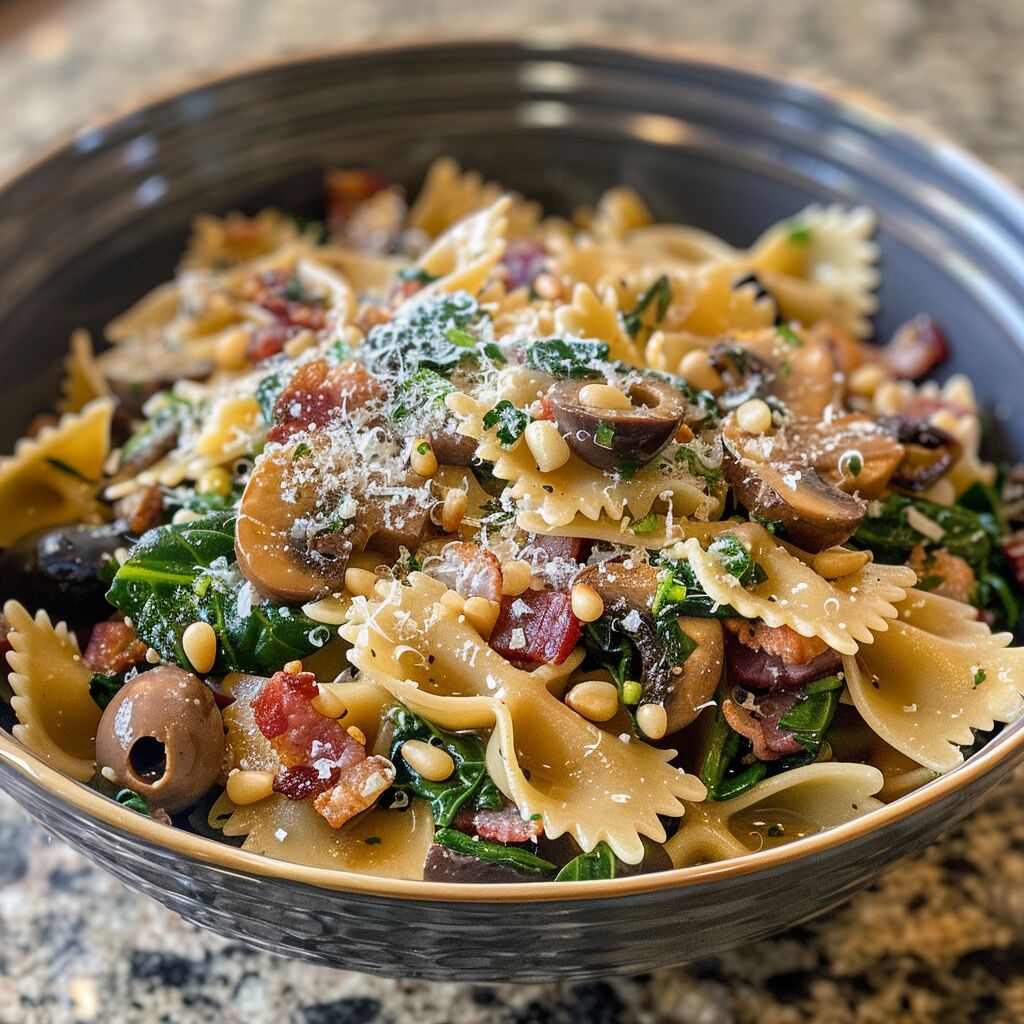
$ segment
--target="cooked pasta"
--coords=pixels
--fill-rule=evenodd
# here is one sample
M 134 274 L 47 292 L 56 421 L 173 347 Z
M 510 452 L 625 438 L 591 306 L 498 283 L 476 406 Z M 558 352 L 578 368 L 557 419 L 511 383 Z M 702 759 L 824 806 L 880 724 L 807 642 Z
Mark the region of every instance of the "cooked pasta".
M 1011 645 L 1024 571 L 1024 472 L 984 461 L 979 405 L 966 378 L 927 382 L 947 351 L 939 327 L 921 315 L 882 346 L 870 340 L 879 276 L 870 210 L 809 207 L 739 249 L 696 227 L 661 223 L 634 190 L 616 187 L 566 221 L 445 158 L 434 163 L 417 198 L 369 170 L 329 171 L 324 223 L 302 223 L 277 210 L 200 217 L 177 274 L 109 324 L 97 352 L 85 331 L 72 336 L 62 394 L 0 464 L 0 540 L 7 596 L 2 625 L 15 738 L 48 764 L 139 814 L 280 860 L 394 878 L 473 882 L 582 881 L 687 867 L 770 849 L 865 815 L 956 766 L 1024 709 L 1024 652 Z

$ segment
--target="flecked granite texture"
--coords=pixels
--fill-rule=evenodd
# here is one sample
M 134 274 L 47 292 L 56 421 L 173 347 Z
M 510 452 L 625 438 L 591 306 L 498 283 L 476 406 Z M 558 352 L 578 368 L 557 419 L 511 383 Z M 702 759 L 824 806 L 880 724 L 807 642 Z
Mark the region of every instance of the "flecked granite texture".
M 962 827 L 823 921 L 691 967 L 630 979 L 569 986 L 488 987 L 379 980 L 276 959 L 198 931 L 148 899 L 133 894 L 41 831 L 10 800 L 0 795 L 0 1024 L 40 1024 L 219 1021 L 330 1024 L 421 1022 L 536 1024 L 853 1024 L 1019 1024 L 1024 1015 L 1024 777 L 1020 772 Z M 862 87 L 944 129 L 1018 182 L 1024 181 L 1024 4 L 1019 0 L 865 0 L 824 3 L 809 0 L 620 1 L 616 0 L 466 4 L 451 0 L 284 3 L 279 0 L 178 0 L 172 5 L 134 0 L 42 4 L 42 14 L 25 21 L 0 7 L 0 28 L 16 23 L 0 41 L 0 172 L 15 166 L 28 152 L 96 113 L 195 74 L 260 55 L 420 31 L 503 32 L 531 26 L 631 34 L 746 51 L 776 64 L 819 71 Z

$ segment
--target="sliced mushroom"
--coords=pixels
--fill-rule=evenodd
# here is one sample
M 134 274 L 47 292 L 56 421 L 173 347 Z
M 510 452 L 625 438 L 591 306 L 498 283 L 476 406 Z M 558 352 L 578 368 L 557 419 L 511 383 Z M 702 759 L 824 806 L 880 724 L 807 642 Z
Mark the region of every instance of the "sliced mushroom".
M 431 445 L 439 464 L 454 466 L 468 466 L 472 465 L 476 450 L 477 442 L 473 437 L 461 434 L 450 424 L 446 424 L 431 431 L 430 436 Z
M 733 415 L 722 428 L 725 449 L 722 471 L 751 515 L 783 524 L 791 541 L 813 553 L 846 541 L 858 528 L 866 515 L 867 501 L 879 495 L 903 457 L 903 447 L 867 417 L 853 414 L 822 421 L 796 421 L 788 424 L 773 435 L 756 436 L 743 431 Z
M 640 683 L 643 691 L 642 702 L 663 705 L 668 717 L 667 733 L 671 734 L 693 721 L 699 713 L 699 707 L 711 698 L 719 682 L 724 662 L 724 642 L 722 629 L 718 620 L 689 617 L 679 617 L 679 628 L 698 645 L 682 666 L 674 666 L 669 660 L 665 645 L 657 635 L 651 612 L 651 604 L 659 582 L 659 571 L 650 564 L 609 561 L 586 569 L 576 577 L 577 581 L 589 584 L 601 595 L 607 611 L 628 621 L 622 625 L 626 635 L 636 646 L 642 665 Z
M 221 771 L 225 747 L 223 722 L 212 692 L 199 678 L 174 666 L 160 666 L 138 676 L 119 691 L 106 708 L 97 729 L 96 755 L 99 765 L 111 769 L 120 783 L 140 794 L 150 806 L 172 813 L 192 805 L 210 790 Z
M 878 424 L 896 439 L 904 447 L 904 457 L 890 480 L 893 486 L 915 493 L 925 491 L 944 475 L 962 454 L 962 446 L 957 439 L 945 431 L 923 420 L 904 416 L 883 418 Z
M 547 398 L 559 430 L 574 453 L 588 464 L 604 470 L 610 470 L 628 464 L 643 465 L 649 463 L 674 435 L 682 422 L 685 412 L 685 402 L 681 393 L 669 383 L 652 376 L 642 379 L 628 387 L 626 392 L 631 402 L 631 409 L 609 409 L 588 405 L 581 401 L 581 390 L 593 381 L 571 379 L 558 381 L 549 390 Z
M 429 509 L 412 493 L 383 500 L 362 500 L 353 518 L 339 523 L 336 513 L 338 496 L 328 471 L 321 471 L 315 454 L 301 454 L 301 445 L 284 447 L 267 453 L 255 467 L 241 499 L 236 528 L 235 548 L 240 570 L 263 592 L 284 601 L 301 602 L 341 589 L 351 554 L 371 545 L 388 557 L 397 558 L 402 547 L 415 552 L 429 526 Z M 422 479 L 410 473 L 405 484 L 411 491 L 423 483 Z

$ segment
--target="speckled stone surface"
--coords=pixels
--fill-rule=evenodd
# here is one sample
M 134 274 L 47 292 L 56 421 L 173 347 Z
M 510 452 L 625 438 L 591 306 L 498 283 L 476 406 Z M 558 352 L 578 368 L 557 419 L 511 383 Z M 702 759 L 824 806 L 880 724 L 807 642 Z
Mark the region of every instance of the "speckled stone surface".
M 1018 773 L 981 810 L 939 844 L 887 874 L 878 885 L 820 922 L 691 967 L 632 979 L 567 986 L 483 987 L 380 980 L 276 959 L 202 933 L 144 897 L 134 895 L 35 826 L 8 798 L 0 794 L 0 1024 L 179 1022 L 334 1024 L 444 1024 L 802 1024 L 1022 1024 L 1024 1016 L 1024 774 Z M 14 17 L 0 5 L 0 32 L 7 21 L 18 26 L 0 38 L 0 174 L 85 119 L 195 75 L 264 55 L 395 35 L 501 33 L 528 27 L 647 37 L 747 51 L 756 61 L 819 72 L 863 88 L 943 129 L 1019 182 L 1024 182 L 1024 5 L 1020 0 L 864 0 L 821 3 L 810 0 L 669 0 L 458 3 L 453 0 L 339 0 L 305 3 L 259 0 L 95 0 L 47 4 L 33 20 Z

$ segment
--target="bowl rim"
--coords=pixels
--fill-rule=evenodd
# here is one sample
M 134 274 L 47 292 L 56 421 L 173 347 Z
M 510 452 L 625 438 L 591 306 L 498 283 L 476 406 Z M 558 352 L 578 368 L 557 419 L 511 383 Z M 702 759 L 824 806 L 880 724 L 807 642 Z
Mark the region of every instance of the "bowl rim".
M 144 817 L 65 775 L 0 728 L 0 764 L 87 817 L 102 822 L 127 840 L 138 839 L 208 867 L 331 891 L 400 900 L 489 904 L 565 902 L 647 895 L 733 879 L 810 858 L 907 818 L 977 781 L 1001 764 L 1024 756 L 1024 718 L 1008 724 L 979 751 L 952 770 L 891 803 L 845 823 L 785 845 L 718 862 L 611 880 L 487 884 L 410 880 L 304 865 L 248 851 Z M 542 30 L 518 34 L 394 34 L 384 39 L 357 41 L 341 47 L 309 48 L 234 62 L 211 74 L 180 74 L 176 80 L 134 102 L 124 102 L 62 134 L 0 176 L 0 193 L 8 191 L 90 132 L 103 131 L 185 95 L 282 68 L 365 56 L 475 46 L 497 46 L 551 60 L 576 47 L 643 60 L 696 65 L 748 77 L 763 77 L 811 97 L 824 98 L 844 110 L 886 122 L 903 137 L 957 162 L 959 172 L 990 191 L 1024 218 L 1024 193 L 1006 176 L 915 115 L 900 112 L 872 94 L 815 70 L 781 68 L 762 58 L 715 46 L 653 42 L 648 36 L 627 35 L 612 42 L 599 32 Z

